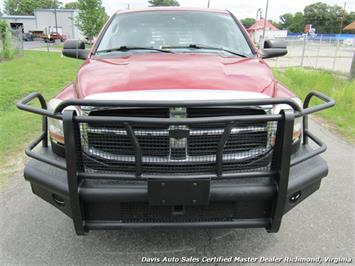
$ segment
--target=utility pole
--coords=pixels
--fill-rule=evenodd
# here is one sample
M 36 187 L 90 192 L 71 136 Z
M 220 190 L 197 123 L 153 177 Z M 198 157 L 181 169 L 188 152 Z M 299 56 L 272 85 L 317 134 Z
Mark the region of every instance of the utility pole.
M 355 52 L 354 50 L 352 61 L 350 72 L 350 79 L 355 79 Z
M 259 8 L 256 13 L 256 22 L 258 20 L 259 12 L 261 15 L 261 8 Z
M 208 0 L 208 4 L 207 6 L 209 9 L 210 5 L 210 0 Z
M 54 8 L 55 22 L 55 28 L 57 29 L 54 31 L 58 33 L 57 16 L 57 10 L 58 9 Z
M 344 5 L 342 13 L 341 21 L 340 25 L 340 29 L 339 34 L 341 34 L 343 29 L 343 24 L 346 10 L 346 6 L 347 2 L 344 2 Z
M 265 36 L 266 24 L 268 12 L 269 0 L 267 0 L 266 5 L 265 15 L 264 22 L 263 30 L 262 41 L 261 47 L 263 48 L 265 39 Z

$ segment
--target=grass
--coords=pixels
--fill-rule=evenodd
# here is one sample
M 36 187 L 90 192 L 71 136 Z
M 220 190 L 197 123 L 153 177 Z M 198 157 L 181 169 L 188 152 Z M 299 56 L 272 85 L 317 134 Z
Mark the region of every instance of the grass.
M 60 54 L 34 51 L 26 51 L 24 57 L 11 60 L 0 63 L 0 155 L 0 168 L 6 165 L 11 165 L 18 155 L 17 151 L 24 148 L 34 137 L 40 133 L 41 124 L 39 116 L 18 110 L 15 106 L 16 102 L 22 97 L 32 92 L 39 92 L 43 94 L 47 100 L 56 95 L 64 86 L 74 79 L 78 68 L 83 61 L 73 59 L 61 58 Z
M 355 143 L 355 80 L 350 81 L 343 77 L 335 75 L 329 72 L 325 71 L 297 68 L 289 68 L 284 71 L 274 70 L 274 74 L 276 78 L 290 89 L 297 95 L 303 99 L 312 90 L 316 90 L 322 92 L 336 100 L 336 106 L 330 109 L 318 113 L 317 115 L 325 119 L 330 123 L 336 125 L 336 129 L 351 142 Z M 315 100 L 314 103 L 320 103 L 319 101 Z

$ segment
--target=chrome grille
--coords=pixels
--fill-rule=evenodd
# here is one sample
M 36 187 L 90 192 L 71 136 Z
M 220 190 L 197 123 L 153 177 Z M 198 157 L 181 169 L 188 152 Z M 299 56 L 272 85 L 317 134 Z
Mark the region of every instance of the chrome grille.
M 222 136 L 227 125 L 222 123 L 199 124 L 176 126 L 148 125 L 132 126 L 132 131 L 139 144 L 142 154 L 142 174 L 162 174 L 171 175 L 182 174 L 215 173 L 217 153 Z M 81 147 L 78 147 L 85 172 L 131 173 L 135 173 L 135 148 L 127 130 L 124 125 L 106 126 L 97 125 L 93 126 L 86 123 L 80 123 L 80 129 Z M 277 122 L 239 122 L 232 127 L 230 134 L 223 148 L 223 172 L 245 172 L 259 170 L 269 171 L 273 153 L 272 136 L 276 131 Z M 206 109 L 198 108 L 185 110 L 188 117 L 199 117 L 199 114 L 205 117 L 226 114 L 230 115 L 257 114 L 266 113 L 261 109 L 219 108 Z M 129 116 L 131 113 L 126 108 L 122 113 L 120 108 L 115 110 L 108 110 L 92 111 L 89 115 L 106 115 Z M 168 112 L 162 107 L 159 111 L 148 110 L 148 118 L 153 113 L 155 117 L 165 117 Z M 147 117 L 144 109 L 131 111 L 134 117 Z

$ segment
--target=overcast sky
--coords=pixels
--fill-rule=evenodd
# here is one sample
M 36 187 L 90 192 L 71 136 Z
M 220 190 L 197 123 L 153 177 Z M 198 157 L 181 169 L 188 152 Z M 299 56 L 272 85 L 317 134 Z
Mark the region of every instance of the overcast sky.
M 241 0 L 210 0 L 211 2 L 210 7 L 229 10 L 235 14 L 238 18 L 255 17 L 258 8 L 262 8 L 264 13 L 266 2 L 266 0 L 255 0 L 251 1 Z M 281 14 L 289 12 L 293 13 L 299 11 L 303 11 L 304 7 L 308 5 L 320 1 L 316 0 L 293 0 L 289 1 L 283 0 L 270 0 L 268 18 L 277 20 Z M 140 8 L 148 6 L 148 0 L 102 0 L 108 14 L 111 15 L 117 10 L 127 8 L 129 3 L 131 8 Z M 331 5 L 337 4 L 344 7 L 344 2 L 346 1 L 346 12 L 355 11 L 355 0 L 326 0 L 321 1 Z M 206 7 L 208 0 L 178 0 L 181 6 Z M 59 0 L 64 3 L 73 2 L 73 0 Z M 0 6 L 2 10 L 4 0 L 0 0 Z

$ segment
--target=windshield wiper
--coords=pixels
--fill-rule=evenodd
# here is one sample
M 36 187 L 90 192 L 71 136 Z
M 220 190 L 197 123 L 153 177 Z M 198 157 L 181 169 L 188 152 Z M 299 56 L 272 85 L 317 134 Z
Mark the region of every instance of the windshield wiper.
M 166 53 L 173 53 L 172 51 L 168 50 L 160 49 L 152 47 L 148 47 L 130 46 L 119 46 L 121 47 L 107 49 L 103 50 L 98 50 L 97 53 L 108 53 L 118 51 L 127 52 L 125 51 L 136 50 L 148 50 L 161 52 Z
M 190 45 L 185 45 L 167 46 L 161 46 L 162 49 L 199 49 L 214 50 L 226 52 L 228 53 L 242 57 L 247 57 L 247 55 L 238 53 L 238 52 L 233 51 L 226 49 L 222 47 L 215 47 L 206 45 L 194 44 L 188 44 Z

